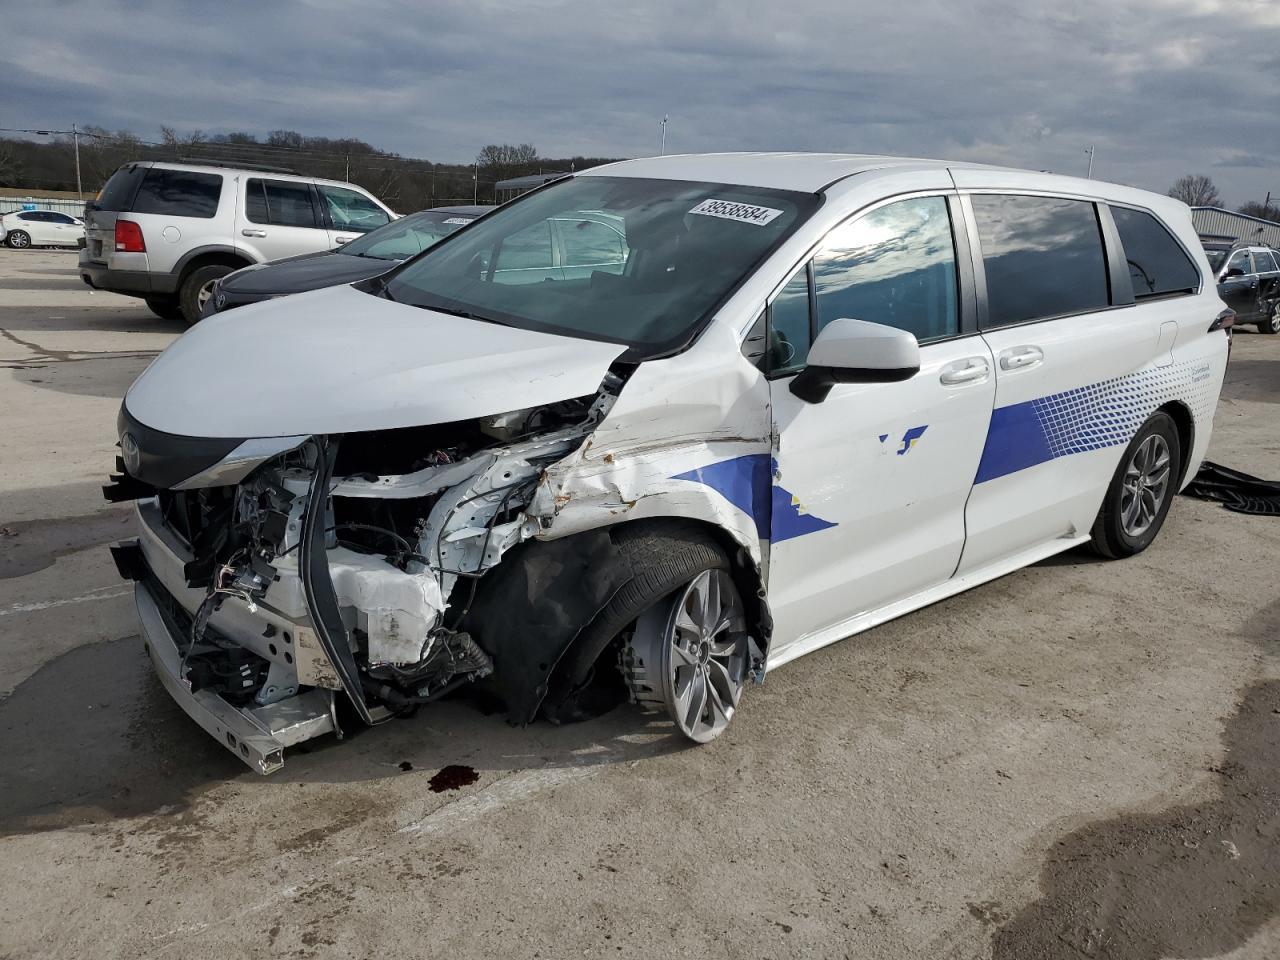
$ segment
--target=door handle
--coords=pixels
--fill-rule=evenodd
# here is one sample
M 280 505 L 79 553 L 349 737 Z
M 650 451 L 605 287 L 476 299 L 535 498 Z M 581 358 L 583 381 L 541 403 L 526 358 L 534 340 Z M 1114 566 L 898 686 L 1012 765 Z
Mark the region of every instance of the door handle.
M 945 385 L 957 385 L 985 380 L 989 372 L 988 362 L 983 357 L 972 357 L 950 363 L 942 369 L 939 379 Z
M 262 238 L 268 236 L 265 230 L 245 228 L 241 232 L 244 237 L 253 237 Z
M 1020 346 L 1003 351 L 999 356 L 999 363 L 1002 370 L 1010 371 L 1027 368 L 1039 364 L 1043 359 L 1043 352 L 1040 348 L 1032 346 Z
M 350 242 L 356 238 L 354 237 L 343 236 L 339 236 L 335 238 L 338 245 L 343 245 Z

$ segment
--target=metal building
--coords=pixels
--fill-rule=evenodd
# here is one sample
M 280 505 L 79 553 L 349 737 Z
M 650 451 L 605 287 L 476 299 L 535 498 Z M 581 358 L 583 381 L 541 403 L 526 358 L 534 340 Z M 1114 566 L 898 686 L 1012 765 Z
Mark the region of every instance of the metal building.
M 1234 240 L 1280 248 L 1280 223 L 1215 207 L 1198 207 L 1191 207 L 1193 224 L 1200 236 Z

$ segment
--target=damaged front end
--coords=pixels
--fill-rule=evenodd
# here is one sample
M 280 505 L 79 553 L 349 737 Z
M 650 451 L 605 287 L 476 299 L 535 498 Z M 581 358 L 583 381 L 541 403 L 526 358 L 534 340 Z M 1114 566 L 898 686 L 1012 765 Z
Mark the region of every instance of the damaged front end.
M 164 686 L 198 724 L 261 774 L 281 767 L 284 748 L 330 732 L 340 736 L 352 713 L 364 724 L 377 724 L 494 673 L 495 653 L 467 629 L 480 578 L 517 545 L 542 533 L 548 520 L 527 510 L 552 466 L 579 448 L 609 411 L 623 380 L 610 371 L 595 395 L 462 422 L 361 432 L 246 440 L 206 441 L 153 432 L 122 409 L 119 471 L 103 492 L 109 500 L 137 500 L 138 539 L 111 548 L 121 574 L 134 581 L 144 640 Z M 525 702 L 511 717 L 522 723 L 531 718 Z

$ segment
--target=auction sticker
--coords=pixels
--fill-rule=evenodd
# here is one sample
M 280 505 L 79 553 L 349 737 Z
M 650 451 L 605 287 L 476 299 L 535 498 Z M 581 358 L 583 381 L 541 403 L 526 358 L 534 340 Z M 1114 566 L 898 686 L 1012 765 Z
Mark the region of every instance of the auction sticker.
M 443 224 L 454 224 L 463 225 L 472 222 L 472 218 L 453 217 L 443 220 Z
M 783 210 L 724 200 L 707 199 L 689 211 L 689 213 L 714 217 L 759 225 L 766 225 L 782 214 Z

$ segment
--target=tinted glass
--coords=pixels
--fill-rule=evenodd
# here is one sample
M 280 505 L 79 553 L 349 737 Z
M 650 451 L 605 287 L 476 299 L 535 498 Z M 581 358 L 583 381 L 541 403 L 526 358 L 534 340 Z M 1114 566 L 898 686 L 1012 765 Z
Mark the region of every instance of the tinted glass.
M 424 211 L 395 220 L 348 243 L 340 249 L 346 254 L 375 258 L 401 260 L 414 256 L 471 221 L 474 217 L 445 212 Z
M 128 210 L 136 190 L 147 169 L 136 166 L 127 166 L 119 169 L 112 175 L 104 186 L 99 197 L 94 203 L 97 209 L 110 212 Z
M 1277 267 L 1276 262 L 1272 253 L 1268 251 L 1254 251 L 1254 255 L 1255 270 L 1260 273 L 1276 271 Z
M 144 177 L 131 208 L 133 212 L 199 218 L 212 218 L 216 215 L 223 179 L 221 175 L 182 170 L 150 168 Z
M 1238 270 L 1240 274 L 1248 275 L 1252 270 L 1249 254 L 1247 250 L 1238 250 L 1233 253 L 1228 261 L 1227 268 L 1228 273 L 1232 270 Z
M 299 182 L 256 179 L 248 180 L 246 191 L 246 215 L 251 222 L 271 225 L 313 228 L 319 226 L 315 213 L 308 184 Z
M 1168 230 L 1151 213 L 1120 207 L 1112 207 L 1111 211 L 1124 251 L 1133 287 L 1135 298 L 1194 291 L 1199 281 L 1198 271 L 1188 256 Z
M 876 322 L 908 331 L 923 341 L 959 333 L 956 260 L 946 199 L 934 197 L 900 201 L 880 208 L 831 231 L 813 261 L 818 331 L 834 319 L 845 318 Z
M 49 214 L 48 219 L 52 222 L 64 224 L 71 224 L 75 222 L 70 216 L 55 212 Z
M 1029 196 L 975 195 L 972 199 L 985 267 L 990 327 L 1105 308 L 1109 302 L 1107 275 L 1101 233 L 1092 202 Z
M 816 208 L 820 198 L 811 194 L 711 183 L 586 175 L 565 179 L 492 212 L 450 241 L 431 249 L 390 277 L 385 291 L 394 299 L 425 307 L 461 311 L 511 325 L 627 344 L 634 359 L 680 346 L 699 328 L 715 305 Z M 548 227 L 552 221 L 582 219 L 589 210 L 621 228 L 628 252 L 623 272 L 548 267 Z M 546 281 L 515 284 L 503 271 L 524 269 Z
M 38 222 L 43 220 L 43 218 L 38 211 L 26 211 L 18 214 L 18 218 L 25 221 Z
M 804 365 L 810 345 L 810 305 L 808 271 L 806 266 L 799 269 L 770 305 L 768 338 L 766 349 L 767 369 L 774 373 L 798 370 Z
M 584 217 L 580 219 L 561 219 L 556 222 L 561 236 L 563 262 L 564 267 L 595 267 L 611 273 L 621 273 L 626 259 L 626 245 L 621 223 L 615 223 L 603 217 Z
M 335 229 L 365 232 L 387 224 L 390 219 L 388 213 L 366 196 L 354 190 L 326 185 L 318 185 L 332 225 Z

